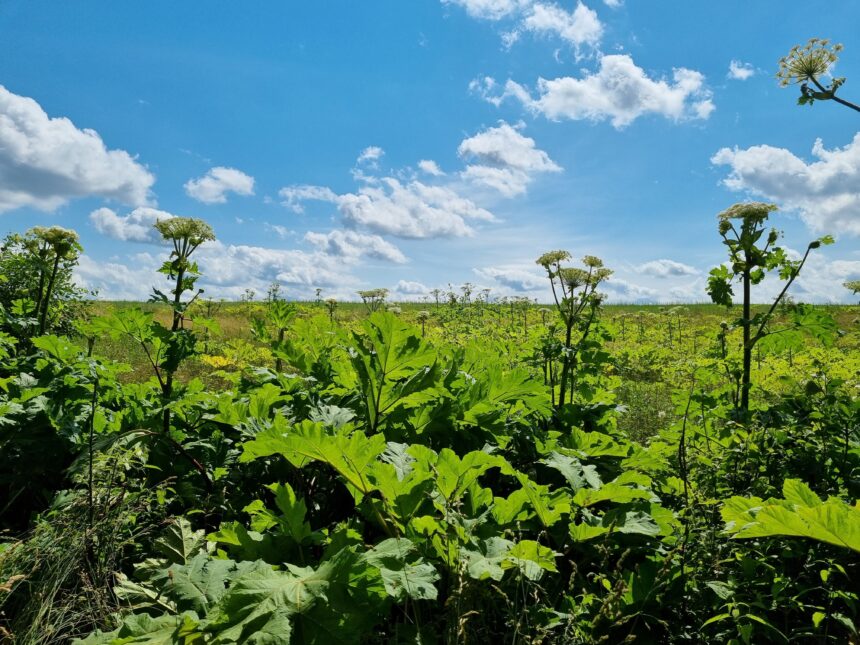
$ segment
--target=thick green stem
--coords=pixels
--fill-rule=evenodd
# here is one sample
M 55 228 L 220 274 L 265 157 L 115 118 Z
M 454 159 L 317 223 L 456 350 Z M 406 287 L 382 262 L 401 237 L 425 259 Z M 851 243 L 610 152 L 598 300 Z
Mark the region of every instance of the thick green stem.
M 745 418 L 749 408 L 749 393 L 751 385 L 751 365 L 752 353 L 751 330 L 751 281 L 749 267 L 743 272 L 743 317 L 742 321 L 743 337 L 743 359 L 740 409 Z M 749 266 L 750 260 L 747 254 L 747 266 Z
M 39 324 L 39 335 L 43 335 L 45 332 L 47 324 L 47 316 L 50 304 L 51 295 L 58 271 L 60 260 L 60 255 L 56 254 L 50 277 L 41 304 L 41 310 Z

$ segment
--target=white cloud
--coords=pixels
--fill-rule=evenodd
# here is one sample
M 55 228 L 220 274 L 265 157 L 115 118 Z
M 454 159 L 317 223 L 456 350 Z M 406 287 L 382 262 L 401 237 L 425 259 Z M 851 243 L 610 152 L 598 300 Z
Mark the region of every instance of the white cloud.
M 265 228 L 273 232 L 281 239 L 287 239 L 294 232 L 282 225 L 266 223 Z M 241 221 L 238 223 L 242 223 Z
M 75 198 L 95 196 L 119 201 L 134 206 L 145 206 L 150 200 L 150 190 L 155 180 L 154 176 L 124 150 L 108 150 L 98 133 L 90 129 L 79 129 L 67 118 L 50 118 L 35 100 L 14 94 L 0 84 L 0 213 L 22 207 L 32 207 L 40 210 L 51 211 Z
M 755 73 L 755 69 L 751 64 L 742 62 L 738 60 L 731 60 L 727 77 L 734 80 L 746 80 L 752 77 Z
M 301 201 L 312 199 L 330 202 L 336 205 L 347 224 L 366 228 L 374 232 L 405 238 L 424 238 L 469 236 L 474 232 L 468 222 L 472 220 L 494 221 L 494 215 L 447 186 L 431 186 L 416 180 L 405 184 L 393 177 L 373 178 L 363 177 L 364 183 L 356 193 L 337 194 L 325 187 L 313 186 L 296 186 L 283 188 L 280 193 L 285 205 L 295 210 L 302 208 Z
M 190 180 L 184 184 L 185 192 L 191 197 L 205 204 L 218 204 L 227 202 L 226 193 L 231 192 L 245 196 L 254 195 L 254 178 L 237 169 L 218 166 L 211 169 L 202 177 Z
M 376 146 L 367 146 L 360 154 L 356 160 L 358 164 L 366 163 L 374 167 L 376 166 L 379 159 L 385 154 L 383 148 Z
M 854 260 L 829 260 L 826 251 L 818 250 L 811 253 L 798 278 L 792 286 L 790 293 L 796 300 L 806 302 L 849 303 L 856 302 L 856 298 L 843 285 L 844 281 L 860 279 L 860 261 Z M 771 284 L 771 298 L 775 296 L 777 281 Z M 796 252 L 792 252 L 793 259 L 799 259 L 801 254 Z
M 722 183 L 731 190 L 748 192 L 776 202 L 783 207 L 799 211 L 801 217 L 810 229 L 816 233 L 860 235 L 860 132 L 858 132 L 846 147 L 827 150 L 819 138 L 812 147 L 812 154 L 816 161 L 808 163 L 788 150 L 767 145 L 754 146 L 746 149 L 722 148 L 710 159 L 713 164 L 730 166 L 729 174 Z
M 432 160 L 421 160 L 418 162 L 418 166 L 421 171 L 429 175 L 439 177 L 446 175 L 440 168 L 436 162 Z
M 442 0 L 443 4 L 456 5 L 463 7 L 469 15 L 475 18 L 491 20 L 499 20 L 513 13 L 518 10 L 519 6 L 524 3 L 520 0 Z
M 494 282 L 516 292 L 533 292 L 539 290 L 548 290 L 549 281 L 545 274 L 542 274 L 530 265 L 521 265 L 515 264 L 486 267 L 474 269 L 475 273 L 483 278 Z
M 429 288 L 420 282 L 403 280 L 401 278 L 397 283 L 392 290 L 395 299 L 408 300 L 413 299 L 417 296 L 423 296 L 429 294 Z
M 442 0 L 443 4 L 462 6 L 470 17 L 497 22 L 507 19 L 507 24 L 514 25 L 501 33 L 503 47 L 509 48 L 520 39 L 523 32 L 530 32 L 539 36 L 551 36 L 559 38 L 573 47 L 578 56 L 582 47 L 594 49 L 598 46 L 603 34 L 603 26 L 596 13 L 581 2 L 577 2 L 573 10 L 569 11 L 554 2 L 543 2 L 532 0 Z
M 603 34 L 603 27 L 595 12 L 579 2 L 573 12 L 569 12 L 555 4 L 539 3 L 534 4 L 527 13 L 522 23 L 524 29 L 540 34 L 550 34 L 555 35 L 577 48 L 582 46 L 597 47 Z
M 623 4 L 623 0 L 603 0 L 605 5 L 613 9 L 615 9 L 620 8 Z
M 499 126 L 489 128 L 471 137 L 464 139 L 457 148 L 459 156 L 477 162 L 482 165 L 509 167 L 529 172 L 559 171 L 561 168 L 551 160 L 547 153 L 537 148 L 534 139 L 524 136 L 515 128 L 502 121 Z
M 512 80 L 507 81 L 501 94 L 494 94 L 498 85 L 491 77 L 473 81 L 469 87 L 497 106 L 509 96 L 519 101 L 532 112 L 541 114 L 552 120 L 564 119 L 601 121 L 609 119 L 615 128 L 624 128 L 642 115 L 655 114 L 677 121 L 692 119 L 707 119 L 715 108 L 701 72 L 683 68 L 674 68 L 672 80 L 650 78 L 626 53 L 602 56 L 597 73 L 585 72 L 581 78 L 563 77 L 550 80 L 539 78 L 537 86 L 537 96 L 533 97 L 529 90 Z
M 494 188 L 506 197 L 512 197 L 523 193 L 535 174 L 545 172 L 558 172 L 562 169 L 551 159 L 547 153 L 537 148 L 533 139 L 524 136 L 515 128 L 504 122 L 498 126 L 487 129 L 473 136 L 463 140 L 458 148 L 459 157 L 476 162 L 467 166 L 461 175 L 468 180 Z
M 242 294 L 245 288 L 251 288 L 261 294 L 273 280 L 288 286 L 287 294 L 308 294 L 316 287 L 329 287 L 346 288 L 359 283 L 351 274 L 355 258 L 346 258 L 317 251 L 313 252 L 291 249 L 277 249 L 247 245 L 225 245 L 217 241 L 202 246 L 196 255 L 205 278 L 201 282 L 210 292 L 236 298 Z
M 299 214 L 304 212 L 303 202 L 310 200 L 332 202 L 337 202 L 338 196 L 329 188 L 320 186 L 306 185 L 297 185 L 282 188 L 279 192 L 283 204 L 294 212 Z
M 677 276 L 696 275 L 699 273 L 694 267 L 668 259 L 657 259 L 659 260 L 650 261 L 638 266 L 636 271 L 642 274 L 648 275 L 660 278 L 666 278 L 672 276 Z
M 88 217 L 99 233 L 116 240 L 125 241 L 158 243 L 161 239 L 161 235 L 153 228 L 156 221 L 171 218 L 175 216 L 168 212 L 147 207 L 138 207 L 125 216 L 120 216 L 114 211 L 108 208 L 100 208 L 92 212 Z
M 657 301 L 660 295 L 659 291 L 642 285 L 636 284 L 620 278 L 614 277 L 600 286 L 599 291 L 604 292 L 607 296 L 609 302 L 620 303 L 648 303 Z
M 366 185 L 357 192 L 338 196 L 337 203 L 341 213 L 347 222 L 353 225 L 365 227 L 376 232 L 406 238 L 457 237 L 471 235 L 474 229 L 467 223 L 472 220 L 494 221 L 494 217 L 490 212 L 480 207 L 472 201 L 446 186 L 431 186 L 415 180 L 405 184 L 392 177 L 381 178 L 378 186 Z
M 348 258 L 356 260 L 365 256 L 397 263 L 404 263 L 408 260 L 403 253 L 395 246 L 378 235 L 365 234 L 350 230 L 334 230 L 326 234 L 313 232 L 308 232 L 304 238 L 320 251 L 332 256 Z
M 73 278 L 77 285 L 91 291 L 95 291 L 101 299 L 143 301 L 151 295 L 153 286 L 165 291 L 171 288 L 165 276 L 156 272 L 161 263 L 155 256 L 148 253 L 141 253 L 130 256 L 128 265 L 117 261 L 100 262 L 85 253 L 81 255 L 74 270 Z
M 196 251 L 194 257 L 199 264 L 203 276 L 197 284 L 205 290 L 205 297 L 239 299 L 248 288 L 262 295 L 273 281 L 281 283 L 288 298 L 313 299 L 315 287 L 325 288 L 327 296 L 345 300 L 355 299 L 355 290 L 363 284 L 352 274 L 362 258 L 375 253 L 372 241 L 366 249 L 356 253 L 349 243 L 340 246 L 336 240 L 332 245 L 324 244 L 321 236 L 319 240 L 309 240 L 317 248 L 311 251 L 269 248 L 258 246 L 225 244 L 219 241 L 207 242 Z M 100 261 L 84 254 L 75 272 L 76 282 L 87 289 L 98 289 L 100 297 L 108 299 L 145 300 L 155 285 L 162 290 L 172 288 L 157 270 L 167 254 L 138 253 L 125 258 Z M 353 240 L 353 246 L 360 246 L 362 240 Z M 348 231 L 345 240 L 350 239 Z
M 324 234 L 310 232 L 304 239 L 330 255 L 353 258 L 373 257 L 399 263 L 407 260 L 399 249 L 381 236 L 411 239 L 424 239 L 472 236 L 478 223 L 498 221 L 493 213 L 480 205 L 480 199 L 488 197 L 487 191 L 476 190 L 474 185 L 491 186 L 506 197 L 522 193 L 534 174 L 561 170 L 544 151 L 538 149 L 533 139 L 524 136 L 515 128 L 502 121 L 499 126 L 487 129 L 463 140 L 458 149 L 459 156 L 469 161 L 466 170 L 447 176 L 434 161 L 423 159 L 418 164 L 421 176 L 409 167 L 384 176 L 354 168 L 352 174 L 358 188 L 350 192 L 339 193 L 326 186 L 304 185 L 287 186 L 278 191 L 283 205 L 298 213 L 303 213 L 307 201 L 320 201 L 334 205 L 341 217 L 343 229 Z

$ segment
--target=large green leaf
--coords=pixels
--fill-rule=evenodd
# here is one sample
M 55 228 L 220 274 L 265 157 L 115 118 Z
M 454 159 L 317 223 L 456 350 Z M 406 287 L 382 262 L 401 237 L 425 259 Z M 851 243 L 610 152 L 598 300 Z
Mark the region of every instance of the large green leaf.
M 534 510 L 537 517 L 543 527 L 550 527 L 562 518 L 561 516 L 570 512 L 570 500 L 569 491 L 562 489 L 551 491 L 548 486 L 536 484 L 524 474 L 518 472 L 516 476 L 522 486 L 523 493 Z
M 449 504 L 460 498 L 471 485 L 475 483 L 480 476 L 492 467 L 509 467 L 504 458 L 481 451 L 474 451 L 467 453 L 461 460 L 451 449 L 445 448 L 440 451 L 432 469 L 436 477 L 436 486 L 443 499 Z
M 304 499 L 298 499 L 295 493 L 290 485 L 277 483 L 266 486 L 274 493 L 276 505 L 280 513 L 276 514 L 267 508 L 261 500 L 256 500 L 245 507 L 244 511 L 252 516 L 251 527 L 254 531 L 262 532 L 277 527 L 282 535 L 286 535 L 298 544 L 302 543 L 312 535 L 311 527 L 306 520 L 307 508 Z
M 574 491 L 587 487 L 596 489 L 601 487 L 602 482 L 595 465 L 584 465 L 575 457 L 555 451 L 553 451 L 542 463 L 559 471 L 570 484 Z
M 572 500 L 573 504 L 582 507 L 589 507 L 605 501 L 611 501 L 619 504 L 626 503 L 636 500 L 650 500 L 654 498 L 653 493 L 637 488 L 630 487 L 617 482 L 610 482 L 597 489 L 580 489 L 574 496 Z
M 726 526 L 725 531 L 736 538 L 783 536 L 803 537 L 818 540 L 860 552 L 860 505 L 850 506 L 838 498 L 831 498 L 824 502 L 802 481 L 795 479 L 786 479 L 783 485 L 784 499 L 769 499 L 734 497 L 725 502 L 721 511 Z
M 108 633 L 98 631 L 81 640 L 74 640 L 72 645 L 173 645 L 184 642 L 183 635 L 194 633 L 197 622 L 193 614 L 187 614 L 179 616 L 167 614 L 156 617 L 145 614 L 135 614 L 125 618 L 120 628 Z M 188 639 L 189 644 L 195 640 Z
M 336 573 L 339 563 L 335 558 L 324 563 L 317 569 L 288 565 L 288 571 L 277 571 L 267 564 L 260 562 L 240 576 L 236 578 L 202 625 L 203 630 L 214 635 L 212 642 L 217 644 L 238 643 L 272 644 L 289 642 L 289 636 L 292 630 L 291 617 L 308 611 L 319 601 L 324 601 L 330 581 Z
M 503 563 L 503 568 L 519 568 L 528 579 L 539 580 L 545 571 L 558 572 L 555 562 L 557 554 L 551 549 L 533 540 L 521 540 L 510 549 Z
M 386 449 L 385 437 L 381 435 L 375 435 L 369 438 L 360 431 L 349 432 L 347 428 L 330 430 L 320 423 L 303 421 L 285 430 L 275 426 L 262 432 L 254 439 L 244 444 L 240 461 L 247 461 L 276 454 L 282 455 L 296 467 L 301 467 L 312 461 L 319 461 L 329 464 L 343 477 L 359 499 L 375 488 L 368 477 L 368 469 Z
M 168 571 L 167 584 L 163 592 L 174 600 L 179 610 L 193 610 L 199 615 L 205 615 L 223 596 L 232 573 L 236 572 L 236 563 L 230 560 L 210 558 L 205 552 L 200 552 L 192 558 L 187 565 L 173 565 Z
M 431 387 L 438 377 L 435 369 L 436 351 L 421 338 L 417 330 L 389 312 L 376 312 L 363 323 L 363 334 L 354 333 L 350 359 L 356 373 L 364 404 L 369 429 L 375 431 L 387 416 L 400 407 L 414 407 L 421 404 L 422 400 L 413 396 L 421 391 Z
M 206 542 L 205 532 L 201 530 L 193 530 L 189 521 L 180 516 L 171 524 L 160 538 L 155 541 L 154 550 L 171 563 L 183 565 L 188 563 L 193 556 L 205 548 Z
M 480 580 L 491 579 L 497 581 L 501 580 L 505 571 L 503 564 L 514 544 L 513 542 L 501 537 L 495 536 L 479 542 L 476 548 L 461 548 L 460 556 L 465 562 L 467 574 L 473 579 Z
M 433 566 L 419 558 L 410 558 L 417 548 L 410 540 L 403 538 L 390 538 L 378 544 L 363 555 L 362 560 L 379 569 L 387 593 L 400 602 L 406 598 L 421 599 L 436 599 L 437 591 L 434 583 L 440 578 Z

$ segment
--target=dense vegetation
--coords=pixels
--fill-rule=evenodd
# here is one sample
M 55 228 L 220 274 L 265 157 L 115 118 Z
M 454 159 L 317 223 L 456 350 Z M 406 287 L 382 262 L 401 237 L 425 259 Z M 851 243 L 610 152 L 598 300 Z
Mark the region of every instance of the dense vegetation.
M 17 643 L 229 643 L 570 642 L 857 642 L 860 557 L 860 416 L 856 308 L 823 308 L 791 303 L 786 294 L 804 262 L 788 258 L 764 228 L 771 206 L 745 203 L 722 213 L 719 230 L 729 250 L 729 263 L 713 271 L 708 290 L 714 302 L 731 308 L 734 288 L 742 288 L 740 319 L 725 323 L 715 307 L 605 308 L 598 287 L 612 272 L 589 255 L 576 267 L 564 250 L 541 255 L 556 301 L 544 308 L 522 299 L 473 298 L 470 284 L 420 307 L 387 305 L 385 289 L 362 292 L 363 305 L 285 302 L 274 285 L 266 301 L 224 305 L 200 299 L 193 250 L 215 236 L 204 222 L 176 218 L 156 225 L 173 250 L 161 271 L 176 282 L 172 293 L 154 292 L 152 305 L 80 308 L 69 278 L 79 246 L 72 232 L 46 228 L 11 238 L 0 254 L 0 267 L 9 272 L 0 320 L 0 638 Z M 748 289 L 769 275 L 786 286 L 775 302 L 753 307 Z

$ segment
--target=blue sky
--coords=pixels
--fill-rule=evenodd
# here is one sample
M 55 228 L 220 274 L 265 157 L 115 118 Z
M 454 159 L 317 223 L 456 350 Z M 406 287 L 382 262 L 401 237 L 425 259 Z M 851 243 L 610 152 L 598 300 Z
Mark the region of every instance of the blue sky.
M 395 298 L 419 299 L 431 288 L 470 282 L 498 296 L 517 294 L 545 300 L 546 283 L 533 259 L 550 248 L 600 256 L 616 273 L 606 290 L 614 301 L 702 301 L 707 271 L 725 258 L 716 230 L 716 214 L 733 202 L 751 198 L 776 201 L 783 209 L 772 222 L 785 231 L 784 246 L 798 250 L 816 236 L 831 232 L 839 242 L 815 256 L 794 293 L 803 300 L 849 301 L 841 282 L 860 276 L 860 115 L 835 104 L 796 107 L 796 88 L 781 89 L 774 78 L 778 59 L 794 45 L 816 35 L 846 44 L 834 73 L 849 79 L 839 94 L 860 101 L 860 6 L 855 2 L 802 3 L 609 0 L 431 0 L 306 3 L 114 2 L 47 3 L 6 0 L 0 7 L 0 233 L 53 223 L 78 230 L 85 249 L 77 278 L 110 298 L 146 298 L 166 249 L 151 236 L 151 222 L 171 214 L 204 218 L 214 226 L 219 240 L 198 252 L 209 296 L 236 298 L 249 287 L 261 294 L 274 279 L 289 297 L 306 298 L 319 286 L 325 295 L 351 300 L 357 288 L 388 287 Z

